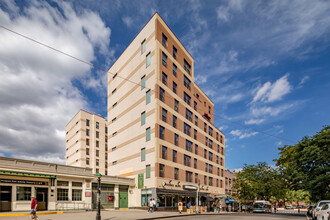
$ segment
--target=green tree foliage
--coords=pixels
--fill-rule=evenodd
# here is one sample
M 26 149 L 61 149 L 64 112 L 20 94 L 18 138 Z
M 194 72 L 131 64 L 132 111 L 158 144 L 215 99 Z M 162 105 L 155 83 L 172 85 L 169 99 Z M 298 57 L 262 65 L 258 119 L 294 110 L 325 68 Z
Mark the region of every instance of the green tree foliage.
M 242 203 L 248 200 L 262 199 L 263 200 L 270 200 L 271 197 L 272 200 L 279 201 L 280 199 L 285 197 L 286 188 L 286 184 L 279 170 L 267 165 L 268 164 L 264 162 L 260 162 L 256 165 L 244 165 L 243 170 L 237 173 L 235 183 L 233 187 L 236 192 L 237 196 Z
M 300 190 L 294 191 L 296 190 L 288 190 L 285 196 L 287 201 L 294 202 L 298 202 L 296 203 L 303 201 L 306 203 L 310 203 L 310 193 L 308 191 Z
M 277 166 L 279 166 L 291 190 L 302 190 L 310 192 L 312 202 L 313 201 L 317 201 L 323 199 L 330 199 L 330 192 L 329 188 L 330 184 L 330 161 L 329 163 L 330 155 L 330 126 L 325 126 L 322 130 L 312 137 L 305 137 L 298 143 L 292 146 L 287 145 L 283 147 L 278 148 L 280 152 L 280 157 L 275 160 Z

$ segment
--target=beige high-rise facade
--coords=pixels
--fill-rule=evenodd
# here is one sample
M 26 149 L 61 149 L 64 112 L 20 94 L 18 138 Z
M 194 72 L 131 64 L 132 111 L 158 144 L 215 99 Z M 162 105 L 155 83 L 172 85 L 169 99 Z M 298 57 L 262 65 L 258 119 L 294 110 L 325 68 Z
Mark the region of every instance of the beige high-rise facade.
M 106 152 L 107 150 L 107 127 L 105 118 L 99 115 L 93 114 L 83 110 L 80 110 L 67 125 L 65 129 L 66 131 L 66 165 L 82 167 L 92 168 L 93 173 L 100 173 L 103 175 L 107 175 L 107 164 L 108 156 Z
M 136 187 L 132 192 L 135 196 L 130 203 L 131 207 L 146 206 L 150 198 L 156 199 L 159 207 L 164 209 L 176 207 L 180 200 L 186 205 L 190 202 L 194 207 L 196 199 L 196 189 L 200 190 L 199 197 L 202 205 L 206 205 L 211 197 L 225 193 L 224 177 L 225 157 L 225 138 L 223 133 L 214 126 L 214 104 L 194 82 L 194 62 L 193 58 L 166 24 L 160 16 L 156 13 L 143 28 L 108 71 L 108 155 L 109 161 L 108 168 L 109 174 L 124 177 L 135 177 Z

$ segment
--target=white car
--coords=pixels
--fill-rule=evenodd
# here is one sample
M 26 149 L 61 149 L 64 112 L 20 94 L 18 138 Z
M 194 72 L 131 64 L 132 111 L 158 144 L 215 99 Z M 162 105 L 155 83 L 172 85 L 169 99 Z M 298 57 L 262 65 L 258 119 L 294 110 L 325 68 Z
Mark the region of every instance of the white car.
M 317 214 L 320 210 L 322 206 L 328 203 L 330 203 L 330 200 L 322 200 L 318 202 L 312 213 L 312 219 L 315 220 L 317 219 Z
M 323 205 L 319 211 L 317 212 L 316 217 L 317 215 L 317 220 L 326 220 L 330 219 L 330 203 L 326 203 L 328 204 Z

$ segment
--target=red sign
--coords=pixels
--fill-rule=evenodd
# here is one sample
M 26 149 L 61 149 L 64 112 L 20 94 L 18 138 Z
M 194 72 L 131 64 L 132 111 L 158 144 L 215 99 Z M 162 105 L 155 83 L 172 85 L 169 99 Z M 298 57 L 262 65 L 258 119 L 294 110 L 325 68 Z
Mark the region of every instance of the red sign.
M 113 201 L 114 197 L 112 196 L 108 196 L 108 201 Z
M 92 192 L 85 192 L 85 197 L 91 197 L 92 196 Z

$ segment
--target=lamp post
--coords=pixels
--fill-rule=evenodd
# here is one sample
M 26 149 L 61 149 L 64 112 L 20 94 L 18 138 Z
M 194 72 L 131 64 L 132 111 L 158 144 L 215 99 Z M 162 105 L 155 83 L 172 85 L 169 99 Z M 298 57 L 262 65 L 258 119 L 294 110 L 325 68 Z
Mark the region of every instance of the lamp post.
M 96 220 L 101 220 L 101 216 L 100 212 L 101 206 L 101 180 L 102 174 L 98 173 L 97 175 L 98 181 L 97 199 L 97 211 Z

